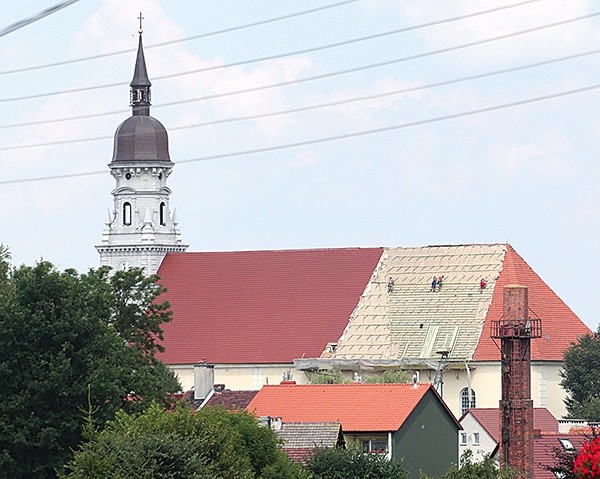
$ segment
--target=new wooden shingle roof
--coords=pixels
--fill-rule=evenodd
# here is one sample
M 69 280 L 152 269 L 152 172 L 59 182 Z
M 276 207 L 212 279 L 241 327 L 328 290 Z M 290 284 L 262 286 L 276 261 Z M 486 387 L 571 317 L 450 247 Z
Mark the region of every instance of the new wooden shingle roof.
M 263 386 L 248 406 L 248 410 L 259 416 L 281 417 L 283 422 L 336 422 L 341 424 L 344 432 L 368 431 L 375 432 L 397 431 L 427 393 L 438 395 L 430 384 L 369 384 L 355 383 L 348 384 L 302 385 L 283 385 Z M 447 413 L 453 418 L 452 413 Z
M 249 364 L 262 363 L 291 363 L 294 358 L 319 356 L 329 341 L 337 341 L 377 265 L 383 252 L 382 248 L 340 248 L 332 249 L 189 253 L 171 253 L 165 257 L 157 274 L 168 292 L 160 298 L 170 302 L 174 320 L 164 325 L 164 352 L 159 358 L 167 364 L 192 364 L 205 360 L 210 363 Z
M 528 287 L 531 316 L 538 316 L 542 319 L 543 339 L 532 340 L 531 359 L 560 361 L 564 350 L 579 336 L 590 331 L 581 321 L 508 244 L 460 245 L 407 248 L 387 248 L 376 273 L 361 299 L 336 349 L 334 359 L 365 359 L 378 360 L 419 359 L 439 359 L 438 351 L 450 351 L 449 359 L 460 360 L 496 361 L 500 359 L 499 349 L 490 337 L 492 321 L 501 319 L 503 312 L 503 286 L 509 284 L 520 284 Z M 431 289 L 432 278 L 443 276 L 442 286 Z M 394 280 L 393 290 L 389 293 L 387 283 L 391 276 Z M 486 280 L 486 288 L 481 288 L 481 279 Z

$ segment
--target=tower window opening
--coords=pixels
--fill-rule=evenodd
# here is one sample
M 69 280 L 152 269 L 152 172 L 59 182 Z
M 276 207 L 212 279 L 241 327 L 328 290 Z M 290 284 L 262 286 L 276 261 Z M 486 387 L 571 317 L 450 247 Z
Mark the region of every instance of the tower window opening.
M 470 395 L 470 402 L 469 399 L 469 388 L 463 388 L 460 393 L 461 409 L 461 414 L 463 414 L 469 409 L 476 407 L 476 398 L 475 391 L 471 388 Z
M 131 205 L 128 201 L 123 204 L 123 225 L 128 226 L 132 224 L 132 210 Z
M 160 225 L 165 226 L 166 224 L 165 215 L 166 217 L 166 206 L 164 202 L 162 202 L 160 203 L 159 212 L 159 217 Z

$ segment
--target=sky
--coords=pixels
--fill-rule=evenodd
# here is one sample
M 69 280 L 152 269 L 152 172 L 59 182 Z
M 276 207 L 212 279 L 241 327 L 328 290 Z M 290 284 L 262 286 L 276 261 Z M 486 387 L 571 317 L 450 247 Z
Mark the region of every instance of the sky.
M 600 273 L 599 145 L 600 77 L 600 27 L 599 4 L 585 0 L 459 0 L 316 0 L 309 2 L 210 0 L 191 2 L 148 0 L 81 0 L 30 25 L 0 37 L 0 243 L 9 246 L 15 266 L 48 259 L 60 269 L 73 268 L 83 272 L 100 264 L 96 249 L 112 200 L 113 179 L 108 172 L 116 127 L 130 115 L 129 96 L 141 10 L 146 62 L 152 85 L 152 115 L 167 127 L 174 170 L 168 181 L 183 240 L 191 251 L 212 251 L 497 243 L 509 243 L 590 328 L 596 329 L 600 318 L 595 276 Z M 0 29 L 59 3 L 54 0 L 0 3 Z

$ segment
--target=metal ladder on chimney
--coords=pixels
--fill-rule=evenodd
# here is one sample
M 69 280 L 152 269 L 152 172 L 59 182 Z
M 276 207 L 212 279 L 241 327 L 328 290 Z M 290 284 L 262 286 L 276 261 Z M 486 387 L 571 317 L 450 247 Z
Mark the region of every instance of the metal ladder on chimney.
M 436 351 L 436 355 L 437 354 L 441 355 L 433 382 L 433 386 L 440 395 L 443 394 L 441 390 L 443 382 L 443 371 L 444 367 L 448 364 L 449 360 L 449 351 L 443 350 L 445 351 Z

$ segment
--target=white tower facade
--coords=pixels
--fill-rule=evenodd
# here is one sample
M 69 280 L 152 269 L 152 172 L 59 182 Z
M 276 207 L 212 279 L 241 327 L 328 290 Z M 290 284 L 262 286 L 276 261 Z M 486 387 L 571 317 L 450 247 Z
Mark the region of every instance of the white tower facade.
M 175 211 L 170 209 L 169 200 L 171 191 L 167 186 L 167 180 L 171 173 L 173 165 L 169 156 L 167 131 L 161 123 L 149 115 L 151 87 L 147 74 L 140 31 L 139 42 L 134 77 L 131 83 L 131 97 L 132 115 L 117 128 L 115 135 L 113 157 L 109 166 L 111 175 L 116 179 L 116 186 L 112 193 L 115 208 L 109 212 L 103 231 L 101 244 L 96 247 L 100 255 L 101 265 L 119 269 L 134 267 L 143 267 L 147 275 L 156 273 L 165 255 L 170 252 L 185 252 L 187 245 L 182 244 Z

